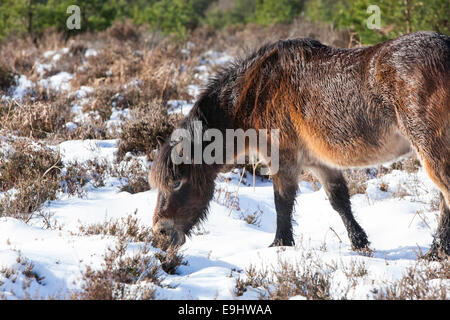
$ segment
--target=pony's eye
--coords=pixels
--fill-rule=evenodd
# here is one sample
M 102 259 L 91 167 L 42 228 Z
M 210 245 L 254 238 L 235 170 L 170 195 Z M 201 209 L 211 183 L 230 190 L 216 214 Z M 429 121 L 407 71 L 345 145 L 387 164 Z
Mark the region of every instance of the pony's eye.
M 180 181 L 175 181 L 173 184 L 173 190 L 177 191 L 178 190 L 181 188 L 182 184 L 182 182 Z

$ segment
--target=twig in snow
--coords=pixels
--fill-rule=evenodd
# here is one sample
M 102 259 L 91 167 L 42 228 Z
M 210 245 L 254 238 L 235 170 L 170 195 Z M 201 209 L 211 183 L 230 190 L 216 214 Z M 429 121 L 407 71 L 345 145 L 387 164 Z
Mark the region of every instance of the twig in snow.
M 243 167 L 243 169 L 238 185 L 236 192 L 235 197 L 233 201 L 232 205 L 229 212 L 229 216 L 230 216 L 235 204 L 238 194 L 240 185 L 242 181 L 243 177 L 245 173 L 245 167 Z

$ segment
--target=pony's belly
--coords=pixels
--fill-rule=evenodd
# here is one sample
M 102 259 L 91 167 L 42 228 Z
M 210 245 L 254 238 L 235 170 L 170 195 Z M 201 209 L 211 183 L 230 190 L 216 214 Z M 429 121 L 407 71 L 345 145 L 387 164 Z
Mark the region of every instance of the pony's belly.
M 311 141 L 306 142 L 309 153 L 315 158 L 321 161 L 337 167 L 347 168 L 350 167 L 365 167 L 378 165 L 382 163 L 389 162 L 406 155 L 412 152 L 411 146 L 409 142 L 404 136 L 397 132 L 378 138 L 377 144 L 370 144 L 361 137 L 356 137 L 353 139 L 345 141 L 337 141 L 333 144 L 329 139 L 318 137 Z

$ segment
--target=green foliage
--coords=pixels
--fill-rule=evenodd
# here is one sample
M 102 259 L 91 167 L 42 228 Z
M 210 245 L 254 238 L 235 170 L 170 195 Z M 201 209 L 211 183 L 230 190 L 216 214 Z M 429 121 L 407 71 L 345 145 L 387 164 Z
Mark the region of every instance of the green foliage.
M 447 34 L 450 34 L 450 1 L 446 0 L 379 0 L 375 1 L 365 0 L 317 0 L 308 2 L 305 9 L 307 17 L 314 21 L 322 21 L 330 23 L 339 28 L 346 28 L 355 31 L 363 44 L 372 44 L 407 33 L 423 30 L 432 30 Z M 367 19 L 374 13 L 368 13 L 367 8 L 371 5 L 376 5 L 380 8 L 381 30 L 367 28 Z
M 7 35 L 17 35 L 28 34 L 36 38 L 46 29 L 52 27 L 70 36 L 79 32 L 104 30 L 113 24 L 117 20 L 131 19 L 137 24 L 147 24 L 166 33 L 174 33 L 182 36 L 199 25 L 204 12 L 213 0 L 1 0 L 0 5 L 0 40 Z M 66 26 L 66 21 L 70 15 L 66 9 L 71 5 L 79 6 L 81 13 L 81 30 L 69 30 Z
M 245 24 L 251 21 L 254 17 L 256 4 L 256 0 L 238 0 L 230 1 L 226 4 L 224 4 L 226 0 L 222 1 L 219 0 L 213 3 L 208 9 L 206 13 L 204 21 L 206 25 L 212 26 L 217 29 L 223 28 L 232 25 Z
M 192 30 L 198 26 L 203 18 L 206 10 L 214 0 L 128 0 L 129 5 L 125 6 L 117 15 L 116 19 L 123 18 L 128 18 L 138 25 L 148 24 L 153 28 L 168 34 L 174 34 L 180 37 L 185 36 L 188 31 Z
M 25 26 L 25 1 L 5 0 L 0 2 L 0 39 L 7 35 L 7 34 L 22 33 L 26 31 Z
M 118 17 L 126 14 L 127 0 L 96 0 L 92 1 L 88 0 L 3 0 L 0 4 L 0 39 L 5 36 L 11 34 L 16 34 L 20 35 L 26 33 L 34 37 L 38 37 L 45 29 L 52 27 L 69 35 L 80 32 L 98 30 L 103 30 L 110 26 Z M 66 26 L 67 18 L 71 15 L 67 12 L 67 8 L 72 5 L 78 5 L 81 10 L 81 30 L 69 30 Z
M 266 25 L 272 25 L 278 23 L 289 23 L 299 15 L 303 8 L 303 0 L 233 0 L 235 1 L 230 1 L 231 5 L 224 8 L 223 1 L 215 2 L 209 9 L 206 15 L 205 23 L 216 28 L 222 28 L 231 25 L 251 23 Z
M 269 25 L 277 23 L 289 23 L 295 18 L 299 15 L 303 8 L 303 1 L 297 0 L 256 0 L 255 17 L 255 22 L 265 25 Z
M 198 19 L 195 13 L 193 1 L 175 0 L 162 0 L 154 2 L 151 6 L 146 7 L 139 13 L 135 12 L 137 15 L 134 20 L 138 23 L 148 23 L 155 29 L 161 30 L 166 33 L 174 33 L 181 36 L 185 35 L 187 31 L 196 27 L 198 22 Z
M 82 32 L 104 30 L 110 26 L 117 20 L 131 19 L 137 25 L 147 25 L 164 33 L 184 37 L 190 31 L 203 24 L 218 28 L 241 24 L 254 23 L 265 25 L 290 22 L 299 17 L 306 19 L 328 23 L 339 29 L 347 29 L 357 33 L 361 42 L 365 44 L 371 44 L 409 32 L 421 30 L 433 30 L 443 33 L 450 34 L 450 0 L 444 0 L 265 0 L 0 0 L 0 40 L 7 35 L 18 35 L 29 34 L 36 40 L 47 28 L 53 28 L 69 36 Z M 78 5 L 81 10 L 81 30 L 70 30 L 65 26 L 69 14 L 66 9 L 71 5 Z M 377 5 L 381 11 L 381 30 L 369 29 L 365 23 L 372 13 L 366 11 L 369 5 Z

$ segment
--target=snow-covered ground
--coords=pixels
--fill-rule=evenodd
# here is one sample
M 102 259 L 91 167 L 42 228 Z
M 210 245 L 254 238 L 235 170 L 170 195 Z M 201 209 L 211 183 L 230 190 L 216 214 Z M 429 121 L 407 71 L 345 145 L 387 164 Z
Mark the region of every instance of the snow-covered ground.
M 372 257 L 359 255 L 351 250 L 344 226 L 338 214 L 331 208 L 323 188 L 318 188 L 308 182 L 301 182 L 294 213 L 294 228 L 296 247 L 281 248 L 268 248 L 274 237 L 276 220 L 271 181 L 257 179 L 254 187 L 252 175 L 248 173 L 240 187 L 236 205 L 230 210 L 229 200 L 233 198 L 238 187 L 240 172 L 234 171 L 217 177 L 215 200 L 211 204 L 209 217 L 184 244 L 182 250 L 186 264 L 179 267 L 176 275 L 164 275 L 163 287 L 158 287 L 156 297 L 162 299 L 234 299 L 235 278 L 251 265 L 258 267 L 276 266 L 280 258 L 294 262 L 309 252 L 313 252 L 321 261 L 348 264 L 356 261 L 365 262 L 368 271 L 349 292 L 348 298 L 364 299 L 372 297 L 372 289 L 382 286 L 385 282 L 400 278 L 407 268 L 416 264 L 418 251 L 428 251 L 437 222 L 438 210 L 430 205 L 438 191 L 421 168 L 417 174 L 395 170 L 381 178 L 374 178 L 368 181 L 366 194 L 358 194 L 351 198 L 356 218 L 367 232 L 374 252 Z M 0 218 L 0 293 L 6 298 L 45 297 L 66 298 L 83 286 L 82 275 L 87 265 L 100 269 L 106 249 L 114 246 L 116 238 L 111 236 L 84 235 L 79 232 L 79 227 L 125 217 L 135 213 L 142 225 L 151 226 L 158 190 L 132 194 L 120 191 L 121 183 L 116 177 L 107 178 L 104 188 L 97 188 L 88 185 L 84 197 L 70 197 L 62 193 L 57 200 L 48 202 L 42 210 L 51 214 L 52 229 L 43 228 L 39 218 L 27 224 L 12 218 Z M 100 160 L 113 163 L 118 144 L 117 140 L 64 141 L 53 148 L 60 150 L 65 165 L 74 161 Z M 45 80 L 42 84 L 61 91 L 71 91 L 70 74 L 60 74 Z M 170 101 L 170 112 L 187 113 L 193 101 Z M 21 77 L 13 94 L 16 98 L 34 86 L 27 79 Z M 219 65 L 230 60 L 229 56 L 210 51 L 204 55 Z M 198 76 L 203 81 L 207 80 L 208 70 L 207 62 L 202 61 L 198 68 Z M 335 290 L 342 286 L 342 274 L 337 269 L 333 274 Z M 74 93 L 83 101 L 91 92 L 91 88 L 83 88 Z M 257 289 L 246 291 L 241 299 L 259 298 Z M 46 53 L 56 64 L 62 51 Z M 80 121 L 83 115 L 80 107 L 75 104 L 73 110 Z M 256 223 L 250 224 L 244 219 L 250 214 L 256 215 Z M 408 190 L 402 198 L 397 196 L 399 187 Z M 25 272 L 31 268 L 35 276 L 30 281 Z M 17 274 L 8 276 L 7 270 L 17 270 Z M 380 184 L 389 187 L 381 192 Z M 114 113 L 111 120 L 119 121 Z M 190 90 L 199 91 L 195 85 Z M 136 247 L 130 246 L 130 252 Z
M 322 187 L 317 192 L 309 182 L 301 182 L 295 210 L 295 225 L 294 229 L 297 246 L 283 250 L 268 247 L 274 237 L 276 216 L 271 182 L 257 179 L 254 189 L 252 175 L 247 175 L 239 189 L 238 202 L 230 213 L 230 206 L 225 203 L 225 194 L 227 190 L 233 199 L 239 180 L 239 172 L 232 172 L 217 178 L 216 198 L 211 204 L 209 218 L 182 247 L 187 265 L 180 266 L 176 275 L 167 275 L 163 283 L 175 289 L 162 288 L 157 291 L 157 297 L 167 299 L 232 299 L 235 282 L 234 277 L 229 277 L 233 270 L 243 270 L 250 266 L 275 266 L 280 257 L 294 261 L 306 251 L 316 252 L 325 261 L 348 263 L 357 260 L 365 261 L 368 273 L 351 294 L 350 298 L 366 298 L 371 296 L 371 289 L 381 285 L 386 281 L 397 279 L 403 274 L 407 267 L 415 264 L 418 250 L 426 251 L 432 240 L 432 233 L 436 226 L 438 212 L 430 210 L 429 202 L 436 192 L 431 182 L 422 170 L 412 175 L 395 170 L 379 179 L 368 180 L 367 194 L 352 196 L 352 203 L 356 217 L 367 232 L 375 252 L 373 257 L 360 256 L 350 250 L 350 244 L 339 216 L 331 207 Z M 23 290 L 24 279 L 18 279 L 14 282 L 2 276 L 0 289 L 7 297 L 13 293 L 20 298 L 26 293 L 43 297 L 47 295 L 63 295 L 80 288 L 82 282 L 80 278 L 86 264 L 99 268 L 107 248 L 114 246 L 114 237 L 77 235 L 80 227 L 128 216 L 136 211 L 142 225 L 151 225 L 157 194 L 156 190 L 133 194 L 120 191 L 120 183 L 111 177 L 103 188 L 90 188 L 84 198 L 62 196 L 59 200 L 48 203 L 44 210 L 52 213 L 52 218 L 57 227 L 49 231 L 34 225 L 10 218 L 0 218 L 0 260 L 3 267 L 17 268 L 21 266 L 16 260 L 19 255 L 34 266 L 35 273 L 42 279 Z M 66 141 L 59 145 L 64 162 L 100 159 L 111 161 L 111 155 L 117 148 L 117 141 Z M 415 195 L 400 199 L 393 196 L 399 186 L 418 186 Z M 257 219 L 256 224 L 249 224 L 244 219 L 247 215 L 256 213 Z M 385 193 L 379 189 L 381 181 L 390 187 Z M 248 291 L 241 298 L 257 297 L 254 292 Z

